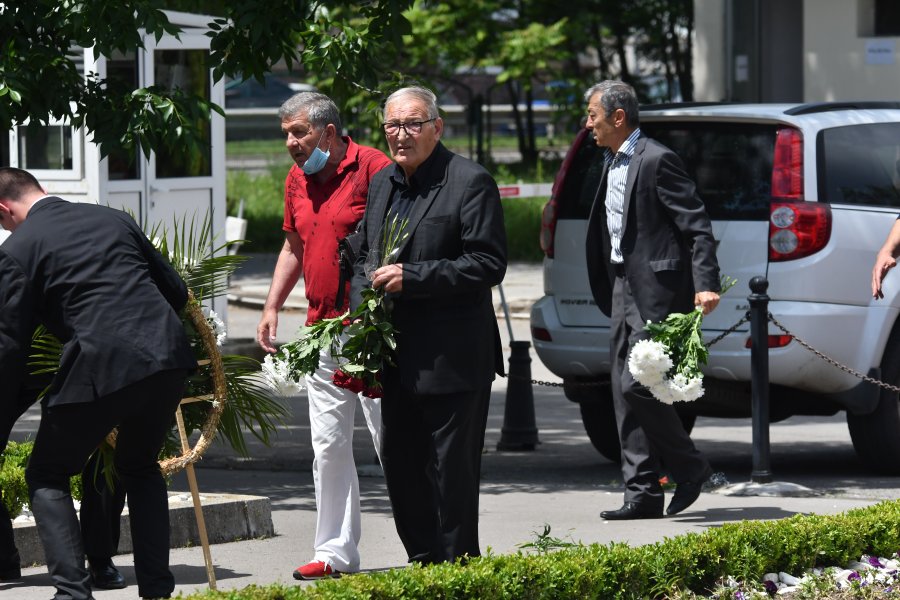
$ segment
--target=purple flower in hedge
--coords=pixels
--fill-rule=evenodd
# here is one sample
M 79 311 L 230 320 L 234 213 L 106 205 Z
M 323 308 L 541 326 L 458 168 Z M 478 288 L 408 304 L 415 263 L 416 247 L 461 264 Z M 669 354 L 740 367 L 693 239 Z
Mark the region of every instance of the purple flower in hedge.
M 774 582 L 766 579 L 763 583 L 765 590 L 770 596 L 774 596 L 778 590 L 778 585 Z
M 861 578 L 858 572 L 854 571 L 850 573 L 848 577 L 848 581 L 859 581 Z
M 883 569 L 884 565 L 878 557 L 874 556 L 868 556 L 867 559 L 868 564 L 874 567 Z
M 746 600 L 746 598 L 745 594 L 741 591 L 736 591 L 734 596 L 734 600 Z

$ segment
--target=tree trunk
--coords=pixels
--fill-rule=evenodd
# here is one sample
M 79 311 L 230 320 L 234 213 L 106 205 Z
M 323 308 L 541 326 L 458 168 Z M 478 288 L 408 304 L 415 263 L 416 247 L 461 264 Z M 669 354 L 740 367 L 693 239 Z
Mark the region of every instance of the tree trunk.
M 675 34 L 674 25 L 676 18 L 670 18 L 670 30 L 673 37 L 673 53 L 677 77 L 679 82 L 683 101 L 693 101 L 692 48 L 692 38 L 694 22 L 693 4 L 692 0 L 681 0 L 681 11 L 684 16 L 684 27 L 686 31 L 684 52 L 682 53 L 678 38 Z
M 616 31 L 615 40 L 616 53 L 619 58 L 620 64 L 620 73 L 619 80 L 629 83 L 631 82 L 631 77 L 627 61 L 626 48 L 626 39 L 624 34 Z
M 518 106 L 520 100 L 517 82 L 511 80 L 507 80 L 506 85 L 509 92 L 511 102 L 514 124 L 516 131 L 519 151 L 523 158 L 526 156 L 526 145 L 525 130 L 521 113 Z
M 532 90 L 530 85 L 525 89 L 526 109 L 526 130 L 527 134 L 526 143 L 526 147 L 522 153 L 523 163 L 528 167 L 533 167 L 537 165 L 538 154 L 536 146 L 534 126 L 534 116 Z

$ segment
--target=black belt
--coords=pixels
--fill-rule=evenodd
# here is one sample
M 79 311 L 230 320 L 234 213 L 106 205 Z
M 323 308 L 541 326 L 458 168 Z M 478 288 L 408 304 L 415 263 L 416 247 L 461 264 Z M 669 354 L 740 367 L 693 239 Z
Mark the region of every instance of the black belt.
M 615 274 L 618 277 L 625 277 L 625 268 L 623 263 L 611 263 Z

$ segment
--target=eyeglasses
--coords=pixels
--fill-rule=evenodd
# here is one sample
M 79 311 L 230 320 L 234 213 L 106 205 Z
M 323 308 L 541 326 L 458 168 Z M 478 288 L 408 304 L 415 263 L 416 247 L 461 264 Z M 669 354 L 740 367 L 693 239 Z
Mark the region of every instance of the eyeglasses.
M 393 122 L 387 122 L 382 124 L 382 127 L 386 135 L 399 135 L 400 129 L 402 129 L 409 135 L 416 135 L 420 134 L 425 123 L 429 123 L 436 120 L 436 118 L 432 118 L 424 121 L 418 121 L 405 123 Z

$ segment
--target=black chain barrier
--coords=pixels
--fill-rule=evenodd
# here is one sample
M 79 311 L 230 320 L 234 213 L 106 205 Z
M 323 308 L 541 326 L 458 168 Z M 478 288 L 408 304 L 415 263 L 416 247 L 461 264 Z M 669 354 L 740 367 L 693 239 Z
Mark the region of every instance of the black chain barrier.
M 900 393 L 900 387 L 872 378 L 849 367 L 826 355 L 809 344 L 791 332 L 770 313 L 767 313 L 768 319 L 779 329 L 794 340 L 803 347 L 830 364 L 843 371 L 868 383 L 874 384 L 882 388 L 896 393 Z
M 853 369 L 828 356 L 797 336 L 776 319 L 771 313 L 767 313 L 768 320 L 785 334 L 789 336 L 807 350 L 838 369 L 855 377 L 865 382 L 873 384 L 895 393 L 900 393 L 900 387 L 871 377 Z M 574 387 L 603 387 L 611 385 L 608 380 L 592 381 L 571 381 L 567 384 L 563 382 L 532 379 L 515 375 L 502 375 L 509 379 L 527 380 L 533 385 L 548 387 L 563 387 L 567 385 Z M 711 347 L 729 335 L 737 331 L 739 327 L 748 322 L 750 318 L 749 312 L 733 325 L 714 338 L 706 346 Z
M 511 374 L 501 376 L 509 379 L 528 380 L 533 385 L 537 385 L 547 387 L 564 387 L 568 385 L 572 387 L 605 387 L 610 385 L 610 380 L 590 381 L 571 381 L 567 383 L 534 379 Z M 744 316 L 733 325 L 711 340 L 706 347 L 711 347 L 729 335 L 737 331 L 740 326 L 746 323 L 750 320 L 749 310 Z

